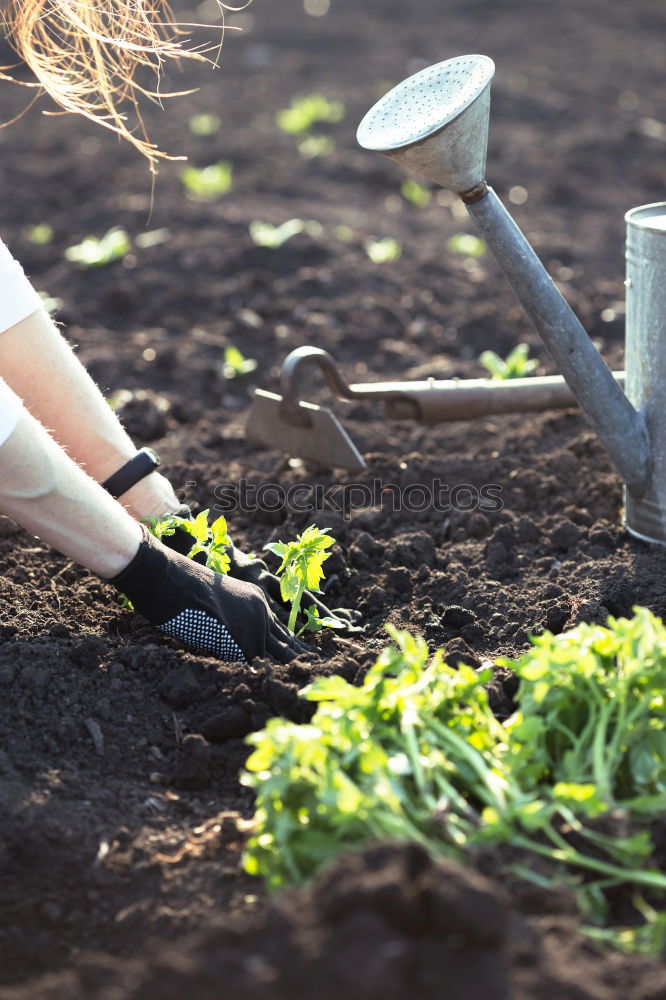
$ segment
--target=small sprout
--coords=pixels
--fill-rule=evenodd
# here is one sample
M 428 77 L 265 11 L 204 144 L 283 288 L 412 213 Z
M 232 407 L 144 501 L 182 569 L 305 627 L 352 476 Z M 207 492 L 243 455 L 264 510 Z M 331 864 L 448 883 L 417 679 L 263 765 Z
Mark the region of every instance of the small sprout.
M 165 228 L 149 231 L 138 234 L 135 238 L 136 246 L 143 250 L 166 242 L 171 238 L 171 233 L 169 229 Z
M 190 131 L 195 135 L 201 137 L 208 137 L 214 135 L 219 129 L 221 125 L 221 120 L 217 115 L 210 113 L 197 113 L 190 117 L 189 124 Z
M 335 629 L 346 629 L 348 624 L 332 616 L 328 616 L 320 617 L 319 611 L 315 604 L 305 610 L 306 622 L 296 634 L 299 637 L 303 632 L 316 633 L 320 631 L 325 627 L 329 627 Z
M 113 227 L 105 235 L 100 238 L 90 235 L 85 237 L 81 243 L 70 247 L 65 250 L 66 259 L 87 268 L 104 266 L 123 258 L 128 254 L 131 248 L 131 241 L 126 231 L 118 227 Z
M 348 225 L 342 224 L 334 227 L 333 232 L 335 238 L 343 242 L 351 242 L 354 237 L 354 231 L 352 227 Z
M 345 114 L 345 105 L 339 101 L 329 101 L 325 96 L 318 94 L 312 94 L 299 98 L 293 99 L 289 108 L 279 111 L 276 116 L 276 122 L 283 131 L 293 135 L 306 135 L 314 125 L 320 122 L 336 123 L 341 121 Z
M 432 195 L 430 190 L 412 178 L 407 178 L 401 185 L 400 190 L 403 197 L 407 200 L 420 207 L 428 205 L 431 199 Z
M 52 226 L 47 223 L 41 223 L 28 227 L 24 231 L 25 238 L 32 244 L 41 246 L 51 244 L 54 234 Z
M 223 515 L 208 525 L 208 508 L 198 514 L 192 521 L 176 515 L 170 515 L 160 518 L 148 518 L 146 522 L 152 534 L 159 539 L 172 535 L 177 528 L 191 535 L 193 542 L 187 557 L 192 559 L 200 553 L 205 554 L 205 566 L 220 574 L 228 574 L 230 567 L 230 560 L 226 550 L 233 545 L 227 531 L 227 522 Z
M 398 260 L 402 253 L 402 246 L 398 241 L 389 237 L 377 240 L 368 240 L 365 244 L 365 250 L 369 258 L 375 263 L 384 263 Z
M 506 380 L 526 377 L 533 373 L 539 366 L 538 359 L 528 359 L 529 349 L 528 344 L 520 343 L 511 351 L 505 360 L 491 350 L 483 351 L 479 358 L 480 363 L 487 369 L 493 380 Z
M 459 233 L 447 239 L 446 247 L 451 252 L 470 257 L 479 257 L 485 254 L 485 243 L 479 238 L 471 234 L 463 233 Z
M 191 166 L 184 167 L 180 174 L 181 180 L 187 191 L 190 198 L 199 201 L 214 201 L 228 193 L 232 186 L 233 167 L 229 161 L 221 161 L 201 169 Z
M 319 585 L 324 576 L 322 564 L 332 553 L 325 551 L 336 542 L 328 533 L 328 529 L 321 530 L 312 524 L 294 541 L 288 543 L 276 542 L 267 544 L 263 547 L 282 559 L 276 573 L 280 578 L 280 589 L 282 598 L 285 603 L 291 603 L 291 609 L 287 627 L 293 635 L 304 590 L 319 592 Z
M 309 135 L 298 144 L 298 149 L 301 155 L 307 159 L 312 159 L 331 155 L 335 148 L 335 141 L 329 137 L 320 135 Z
M 38 294 L 42 302 L 43 307 L 49 315 L 52 315 L 59 310 L 63 306 L 63 302 L 61 298 L 51 296 L 47 293 L 43 291 L 39 291 Z
M 315 220 L 304 220 L 295 218 L 286 221 L 277 227 L 260 220 L 254 220 L 250 223 L 249 230 L 250 235 L 255 245 L 271 249 L 277 249 L 294 236 L 304 232 L 308 235 L 314 237 L 321 235 L 323 228 L 320 223 Z
M 245 358 L 241 351 L 233 345 L 229 345 L 225 349 L 224 357 L 223 374 L 226 379 L 233 379 L 242 377 L 256 370 L 257 366 L 256 360 Z

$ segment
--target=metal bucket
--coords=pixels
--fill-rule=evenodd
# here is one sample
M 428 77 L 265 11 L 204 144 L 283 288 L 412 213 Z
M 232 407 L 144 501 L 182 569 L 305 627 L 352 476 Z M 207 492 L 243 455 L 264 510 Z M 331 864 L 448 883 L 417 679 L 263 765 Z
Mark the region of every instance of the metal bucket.
M 645 541 L 666 544 L 666 201 L 633 208 L 625 216 L 627 228 L 626 253 L 626 394 L 633 405 L 645 418 L 650 441 L 651 465 L 650 486 L 640 499 L 625 489 L 625 527 L 632 535 Z

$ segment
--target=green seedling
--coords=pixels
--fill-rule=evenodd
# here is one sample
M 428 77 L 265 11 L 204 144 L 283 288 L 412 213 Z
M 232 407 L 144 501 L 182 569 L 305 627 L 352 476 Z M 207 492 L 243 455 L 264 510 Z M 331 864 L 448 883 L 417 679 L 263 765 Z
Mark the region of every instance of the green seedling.
M 171 238 L 171 231 L 167 228 L 160 228 L 160 229 L 143 232 L 138 234 L 135 238 L 135 245 L 141 249 L 145 249 L 165 243 Z
M 350 226 L 345 224 L 341 224 L 334 227 L 333 232 L 334 237 L 342 242 L 350 243 L 354 238 L 354 229 Z
M 148 518 L 146 522 L 152 534 L 159 539 L 172 535 L 177 527 L 190 535 L 194 541 L 186 557 L 193 559 L 200 553 L 206 554 L 205 565 L 217 573 L 228 574 L 230 567 L 230 560 L 227 551 L 232 545 L 227 529 L 227 521 L 222 515 L 209 525 L 208 520 L 209 510 L 203 510 L 192 521 L 176 515 L 170 515 L 160 518 Z
M 32 244 L 41 246 L 50 244 L 53 240 L 54 234 L 52 226 L 47 223 L 41 223 L 26 228 L 24 231 L 25 238 Z
M 321 122 L 334 123 L 340 122 L 344 118 L 345 112 L 345 105 L 339 101 L 330 101 L 324 96 L 320 94 L 313 94 L 293 99 L 289 107 L 278 112 L 276 116 L 276 122 L 283 131 L 296 136 L 304 136 L 311 130 L 313 126 Z
M 303 632 L 316 633 L 320 631 L 325 627 L 329 627 L 335 629 L 346 629 L 348 625 L 332 616 L 325 616 L 322 618 L 315 604 L 305 610 L 306 622 L 296 634 L 299 637 Z
M 375 263 L 384 263 L 398 260 L 401 256 L 402 252 L 402 246 L 398 241 L 389 237 L 377 240 L 368 240 L 365 244 L 365 250 L 368 257 Z
M 324 576 L 322 564 L 332 554 L 326 551 L 336 540 L 328 535 L 328 529 L 320 529 L 312 524 L 293 541 L 288 543 L 276 542 L 267 544 L 264 548 L 281 558 L 281 562 L 276 574 L 280 577 L 280 589 L 283 602 L 292 604 L 287 628 L 293 635 L 304 591 L 319 592 L 319 585 Z
M 432 194 L 430 190 L 412 178 L 409 178 L 401 183 L 400 191 L 403 197 L 407 200 L 420 207 L 423 207 L 429 204 Z
M 188 122 L 191 133 L 199 137 L 208 137 L 213 135 L 221 128 L 221 120 L 217 115 L 210 113 L 199 113 L 190 117 Z
M 224 377 L 229 380 L 239 378 L 249 374 L 256 370 L 257 366 L 257 362 L 253 359 L 245 358 L 241 351 L 233 345 L 230 345 L 225 348 L 224 355 L 224 362 L 222 372 Z
M 293 237 L 301 233 L 314 237 L 321 235 L 323 228 L 320 223 L 314 220 L 304 220 L 296 218 L 286 221 L 278 226 L 259 220 L 252 220 L 249 226 L 249 232 L 252 240 L 256 245 L 270 249 L 277 249 Z
M 332 154 L 335 148 L 335 142 L 332 138 L 325 136 L 312 134 L 308 136 L 298 143 L 298 149 L 300 154 L 307 159 L 313 159 L 330 155 Z
M 474 258 L 479 257 L 484 255 L 486 249 L 484 241 L 474 235 L 465 233 L 458 233 L 448 239 L 446 244 L 447 248 L 450 252 Z
M 560 636 L 543 635 L 519 661 L 496 661 L 518 674 L 520 711 L 504 725 L 492 716 L 485 687 L 492 677 L 491 669 L 477 672 L 464 664 L 449 667 L 441 650 L 430 657 L 424 639 L 388 628 L 395 644 L 384 651 L 359 686 L 334 675 L 316 680 L 302 695 L 318 705 L 308 726 L 275 719 L 247 740 L 254 748 L 242 780 L 257 792 L 254 827 L 244 859 L 247 872 L 265 876 L 271 887 L 307 881 L 340 852 L 357 849 L 370 841 L 387 838 L 419 842 L 434 854 L 472 862 L 491 845 L 499 848 L 506 874 L 532 881 L 542 889 L 565 887 L 575 892 L 582 914 L 602 924 L 607 917 L 606 893 L 635 887 L 635 909 L 645 922 L 631 931 L 591 928 L 592 937 L 644 953 L 658 955 L 666 949 L 666 913 L 652 907 L 666 893 L 666 874 L 657 866 L 651 834 L 662 820 L 666 786 L 666 628 L 646 609 L 636 609 L 632 620 L 610 618 L 608 627 L 582 625 Z M 651 895 L 651 905 L 642 901 L 641 892 Z
M 131 241 L 126 231 L 118 227 L 112 227 L 103 237 L 86 236 L 81 243 L 70 247 L 65 250 L 66 259 L 87 268 L 106 266 L 126 256 L 131 248 Z
M 479 356 L 479 362 L 487 369 L 493 380 L 506 380 L 526 377 L 533 373 L 539 366 L 539 360 L 528 358 L 529 348 L 527 344 L 521 342 L 510 352 L 506 359 L 503 359 L 492 350 L 486 350 Z
M 228 193 L 232 186 L 233 169 L 230 161 L 221 161 L 201 169 L 191 166 L 184 167 L 180 173 L 181 181 L 186 189 L 189 197 L 194 200 L 201 201 L 214 201 Z

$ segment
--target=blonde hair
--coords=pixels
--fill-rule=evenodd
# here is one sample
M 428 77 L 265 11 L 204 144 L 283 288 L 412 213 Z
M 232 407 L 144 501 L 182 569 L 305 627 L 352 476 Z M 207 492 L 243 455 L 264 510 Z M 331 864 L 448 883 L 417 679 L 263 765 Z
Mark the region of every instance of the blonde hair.
M 173 159 L 149 140 L 139 106 L 140 97 L 163 98 L 193 92 L 159 93 L 160 77 L 164 61 L 188 59 L 207 61 L 207 53 L 221 45 L 224 24 L 219 25 L 219 41 L 214 45 L 192 47 L 184 36 L 184 26 L 175 23 L 168 3 L 161 0 L 10 0 L 3 12 L 7 41 L 35 76 L 35 81 L 28 83 L 17 79 L 11 72 L 15 67 L 0 67 L 0 78 L 36 88 L 32 103 L 45 92 L 66 112 L 78 114 L 116 133 L 131 143 L 149 160 L 153 171 L 158 158 Z M 156 89 L 147 89 L 136 77 L 149 70 L 156 79 Z M 217 0 L 221 17 L 225 4 Z

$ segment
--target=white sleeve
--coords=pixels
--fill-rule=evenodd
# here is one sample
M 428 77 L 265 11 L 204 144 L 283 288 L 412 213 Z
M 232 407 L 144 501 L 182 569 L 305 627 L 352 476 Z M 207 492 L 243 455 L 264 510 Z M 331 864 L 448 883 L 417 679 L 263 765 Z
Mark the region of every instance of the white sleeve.
M 40 308 L 41 302 L 40 298 L 25 275 L 21 266 L 12 256 L 5 244 L 0 239 L 0 334 L 27 317 Z
M 0 381 L 0 446 L 2 446 L 15 429 L 23 411 L 23 405 L 21 400 L 9 387 L 1 378 Z

